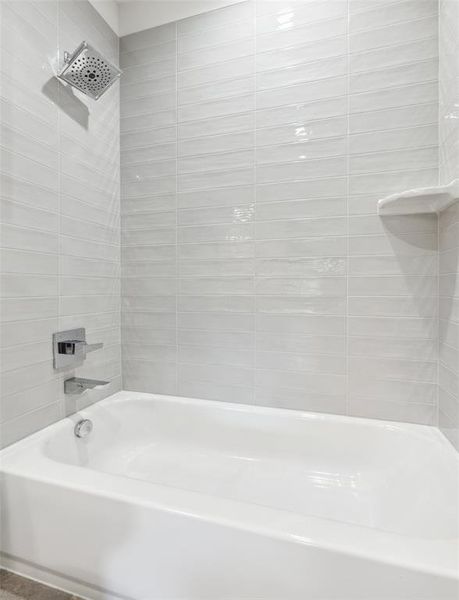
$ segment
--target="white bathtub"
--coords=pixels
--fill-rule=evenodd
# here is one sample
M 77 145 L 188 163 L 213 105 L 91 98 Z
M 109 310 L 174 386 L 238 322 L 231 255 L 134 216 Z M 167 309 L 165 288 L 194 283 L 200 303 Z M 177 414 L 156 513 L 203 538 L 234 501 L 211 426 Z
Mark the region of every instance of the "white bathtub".
M 145 600 L 458 600 L 458 467 L 456 452 L 435 428 L 127 392 L 119 393 L 6 449 L 0 456 L 3 476 L 3 566 L 92 599 L 124 598 Z M 73 433 L 74 423 L 84 416 L 94 421 L 94 430 L 88 439 L 77 439 Z

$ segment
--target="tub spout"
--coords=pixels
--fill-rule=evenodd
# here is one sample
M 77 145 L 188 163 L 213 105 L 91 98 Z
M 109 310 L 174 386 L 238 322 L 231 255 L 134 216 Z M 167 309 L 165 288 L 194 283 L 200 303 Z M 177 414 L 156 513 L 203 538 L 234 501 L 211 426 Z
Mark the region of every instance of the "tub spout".
M 84 391 L 88 389 L 92 389 L 96 387 L 108 385 L 109 381 L 96 380 L 81 378 L 74 377 L 64 381 L 64 390 L 65 394 L 80 394 Z

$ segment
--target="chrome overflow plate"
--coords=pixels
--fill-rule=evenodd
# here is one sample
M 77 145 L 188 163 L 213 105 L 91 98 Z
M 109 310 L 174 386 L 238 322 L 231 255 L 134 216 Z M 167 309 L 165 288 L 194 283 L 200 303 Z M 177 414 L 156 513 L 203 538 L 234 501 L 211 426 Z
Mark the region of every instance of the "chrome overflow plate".
M 93 428 L 93 424 L 91 420 L 87 419 L 82 419 L 75 425 L 74 432 L 75 436 L 79 438 L 84 438 L 86 437 L 92 432 Z

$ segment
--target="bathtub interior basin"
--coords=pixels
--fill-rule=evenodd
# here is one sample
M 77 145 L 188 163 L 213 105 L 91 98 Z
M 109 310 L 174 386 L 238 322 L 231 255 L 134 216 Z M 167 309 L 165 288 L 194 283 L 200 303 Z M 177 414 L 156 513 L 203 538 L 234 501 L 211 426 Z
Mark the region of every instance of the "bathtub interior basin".
M 167 397 L 133 394 L 129 399 L 120 398 L 93 408 L 91 414 L 95 427 L 89 438 L 78 439 L 64 429 L 46 441 L 44 452 L 52 460 L 115 475 L 290 512 L 329 519 L 408 536 L 445 539 L 458 537 L 458 471 L 454 454 L 435 429 L 427 427 L 273 409 L 266 409 L 175 398 L 172 403 Z

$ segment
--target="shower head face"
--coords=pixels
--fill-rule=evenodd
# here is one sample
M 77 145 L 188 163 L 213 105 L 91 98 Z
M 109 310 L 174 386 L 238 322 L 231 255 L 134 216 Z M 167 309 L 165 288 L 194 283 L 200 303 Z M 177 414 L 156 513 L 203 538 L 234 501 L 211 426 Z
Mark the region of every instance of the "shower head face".
M 75 87 L 93 99 L 98 100 L 107 89 L 120 77 L 122 72 L 108 61 L 98 52 L 84 41 L 70 57 L 66 58 L 66 62 L 58 77 L 63 81 Z

